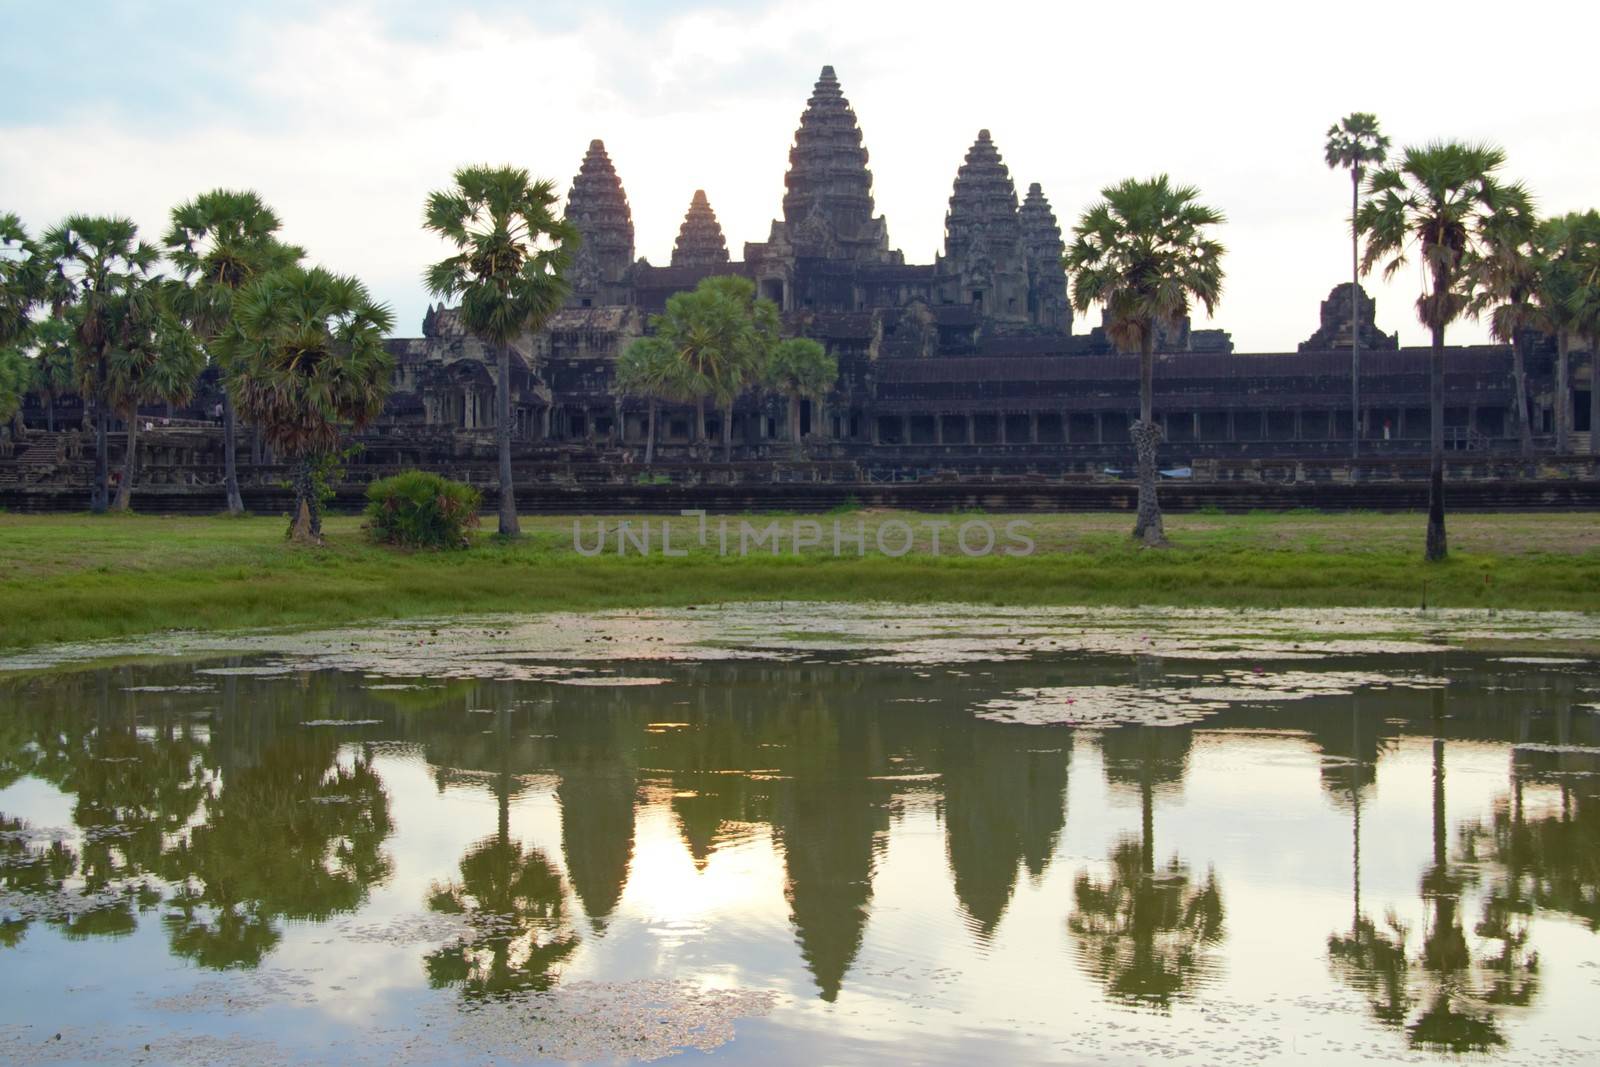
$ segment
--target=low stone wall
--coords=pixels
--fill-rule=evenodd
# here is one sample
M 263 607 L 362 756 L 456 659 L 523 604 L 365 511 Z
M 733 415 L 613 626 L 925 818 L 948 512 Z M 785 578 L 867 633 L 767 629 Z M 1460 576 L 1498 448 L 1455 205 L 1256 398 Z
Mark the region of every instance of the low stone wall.
M 694 507 L 717 513 L 790 511 L 817 512 L 858 506 L 940 512 L 959 510 L 1048 513 L 1134 510 L 1136 490 L 1132 482 L 1040 483 L 926 480 L 896 483 L 803 482 L 768 484 L 519 484 L 518 508 L 528 514 L 672 513 Z M 1423 481 L 1200 482 L 1173 479 L 1162 486 L 1162 507 L 1174 513 L 1214 508 L 1227 512 L 1293 509 L 1403 511 L 1425 509 L 1428 489 Z M 1448 506 L 1455 511 L 1559 511 L 1600 510 L 1600 479 L 1453 481 L 1447 491 Z M 154 514 L 212 514 L 225 508 L 220 488 L 157 486 L 135 490 L 134 510 Z M 89 500 L 85 488 L 0 488 L 0 509 L 22 513 L 85 511 Z M 257 514 L 288 514 L 292 499 L 286 487 L 252 486 L 243 489 L 247 508 Z M 339 491 L 329 510 L 347 513 L 360 511 L 365 501 L 361 486 L 344 486 Z M 497 498 L 492 486 L 484 486 L 485 509 L 492 512 Z

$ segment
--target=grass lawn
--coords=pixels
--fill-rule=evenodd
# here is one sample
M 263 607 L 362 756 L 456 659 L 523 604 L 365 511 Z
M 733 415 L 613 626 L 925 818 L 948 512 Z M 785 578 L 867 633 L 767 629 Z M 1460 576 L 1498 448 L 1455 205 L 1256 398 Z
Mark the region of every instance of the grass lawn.
M 660 516 L 654 517 L 656 555 L 617 557 L 613 536 L 604 555 L 590 558 L 574 551 L 572 517 L 525 517 L 523 539 L 507 545 L 484 533 L 470 549 L 440 554 L 398 552 L 368 544 L 355 517 L 331 517 L 322 550 L 287 545 L 281 517 L 0 516 L 0 648 L 184 628 L 340 623 L 452 613 L 665 605 L 758 599 L 953 601 L 1014 605 L 1419 606 L 1425 597 L 1430 606 L 1600 610 L 1600 518 L 1585 514 L 1457 515 L 1449 519 L 1452 559 L 1430 566 L 1421 561 L 1424 519 L 1421 514 L 1273 514 L 1168 516 L 1171 549 L 1151 552 L 1130 543 L 1131 515 L 925 515 L 871 510 L 816 516 L 730 516 L 732 556 L 718 557 L 714 518 L 709 548 L 698 547 L 695 519 L 673 518 L 673 548 L 689 547 L 685 558 L 659 555 Z M 823 546 L 800 555 L 736 554 L 740 519 L 757 526 L 812 518 L 821 526 Z M 960 523 L 982 520 L 1002 534 L 1006 522 L 1026 521 L 1036 546 L 1032 556 L 965 558 L 953 544 Z M 895 559 L 875 553 L 875 530 L 892 519 L 911 524 L 918 538 L 912 552 Z M 850 533 L 863 522 L 869 555 L 833 557 L 834 520 Z M 936 558 L 924 522 L 946 520 Z M 597 519 L 582 519 L 583 544 L 593 547 Z

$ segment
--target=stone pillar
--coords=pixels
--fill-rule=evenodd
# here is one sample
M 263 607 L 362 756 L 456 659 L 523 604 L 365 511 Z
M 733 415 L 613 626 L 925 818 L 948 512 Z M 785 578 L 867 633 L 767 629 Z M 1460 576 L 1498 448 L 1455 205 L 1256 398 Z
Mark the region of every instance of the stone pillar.
M 911 419 L 909 415 L 901 415 L 901 445 L 907 445 L 911 443 L 911 438 L 910 427 Z
M 1198 442 L 1200 439 L 1200 431 L 1201 425 L 1200 414 L 1197 410 L 1191 413 L 1192 427 L 1192 436 L 1194 441 Z
M 1009 443 L 1007 426 L 1008 418 L 1008 414 L 1003 411 L 998 414 L 998 440 L 999 444 L 1004 445 Z
M 1029 444 L 1037 444 L 1039 441 L 1038 427 L 1039 421 L 1039 417 L 1037 412 L 1031 412 L 1029 415 Z
M 1096 444 L 1104 444 L 1104 412 L 1096 412 L 1094 417 L 1095 421 L 1095 440 Z
M 965 417 L 965 438 L 963 443 L 971 445 L 975 440 L 975 419 L 973 414 L 969 413 Z
M 1294 412 L 1293 425 L 1293 439 L 1298 442 L 1303 440 L 1303 409 L 1296 408 Z
M 940 445 L 944 445 L 944 439 L 943 424 L 944 414 L 941 412 L 934 414 L 935 426 L 935 444 Z
M 1233 443 L 1237 441 L 1235 413 L 1231 407 L 1227 412 L 1226 427 L 1226 438 L 1228 442 Z

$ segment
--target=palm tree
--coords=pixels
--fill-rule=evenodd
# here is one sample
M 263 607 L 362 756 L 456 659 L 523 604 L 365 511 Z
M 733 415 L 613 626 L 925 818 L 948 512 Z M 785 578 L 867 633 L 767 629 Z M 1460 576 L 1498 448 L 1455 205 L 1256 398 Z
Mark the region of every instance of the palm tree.
M 232 307 L 234 295 L 253 280 L 270 271 L 300 261 L 304 250 L 278 241 L 279 218 L 254 192 L 216 189 L 174 208 L 165 242 L 168 256 L 185 284 L 176 295 L 175 304 L 217 368 L 222 395 L 224 450 L 224 478 L 228 513 L 239 516 L 244 510 L 237 474 L 236 447 L 236 414 L 227 381 L 230 369 L 222 358 L 228 347 L 221 338 L 236 331 Z
M 1423 293 L 1416 302 L 1419 320 L 1431 331 L 1430 390 L 1430 483 L 1426 559 L 1437 562 L 1447 555 L 1444 504 L 1444 345 L 1446 328 L 1471 306 L 1480 279 L 1472 265 L 1482 258 L 1484 245 L 1500 224 L 1496 219 L 1502 212 L 1529 212 L 1527 191 L 1518 183 L 1503 183 L 1494 173 L 1504 164 L 1504 153 L 1498 148 L 1454 142 L 1435 142 L 1406 149 L 1399 164 L 1376 170 L 1368 180 L 1368 198 L 1357 215 L 1358 231 L 1368 239 L 1361 272 L 1368 273 L 1379 260 L 1387 260 L 1383 276 L 1392 277 L 1407 261 L 1407 252 L 1415 246 L 1423 269 Z
M 1592 210 L 1567 216 L 1565 224 L 1570 236 L 1567 247 L 1574 284 L 1569 299 L 1573 330 L 1585 338 L 1589 353 L 1590 379 L 1590 456 L 1600 456 L 1600 211 Z
M 160 290 L 138 304 L 147 310 L 148 319 L 135 330 L 129 330 L 123 341 L 112 351 L 108 364 L 107 390 L 110 406 L 122 416 L 126 429 L 124 466 L 114 505 L 115 510 L 126 511 L 130 506 L 136 463 L 139 407 L 144 404 L 180 404 L 188 402 L 205 359 L 191 332 L 179 321 L 169 305 L 170 286 L 157 282 L 148 282 Z
M 819 401 L 833 388 L 838 378 L 838 363 L 818 341 L 805 338 L 790 338 L 774 346 L 762 374 L 763 383 L 770 389 L 783 395 L 786 399 L 787 437 L 798 447 L 801 439 L 800 426 L 800 406 L 803 399 Z
M 723 412 L 722 431 L 725 461 L 731 461 L 732 412 L 735 401 L 765 366 L 778 340 L 780 325 L 778 309 L 772 301 L 757 297 L 754 282 L 738 276 L 720 276 L 703 279 L 693 291 L 676 293 L 668 300 L 665 314 L 651 321 L 657 335 L 670 344 L 685 367 L 700 404 L 698 436 L 704 438 L 704 400 L 710 398 Z
M 1490 221 L 1475 268 L 1479 275 L 1470 311 L 1476 318 L 1489 311 L 1491 337 L 1512 347 L 1515 396 L 1513 410 L 1518 426 L 1521 454 L 1526 458 L 1532 455 L 1532 426 L 1528 408 L 1526 370 L 1526 339 L 1530 330 L 1541 326 L 1544 318 L 1537 299 L 1545 266 L 1537 238 L 1540 228 L 1530 203 L 1510 203 Z
M 109 502 L 109 475 L 106 437 L 111 398 L 108 393 L 112 353 L 149 326 L 152 317 L 150 305 L 158 290 L 151 283 L 161 255 L 156 247 L 139 239 L 136 225 L 125 217 L 72 216 L 44 234 L 43 253 L 52 264 L 50 282 L 52 302 L 72 333 L 79 393 L 92 405 L 96 441 L 94 478 L 91 493 L 91 511 L 104 514 Z
M 34 310 L 45 295 L 45 259 L 16 214 L 0 213 L 0 348 L 18 347 L 32 330 Z
M 1360 348 L 1359 315 L 1361 295 L 1359 260 L 1359 235 L 1356 225 L 1360 202 L 1360 185 L 1367 164 L 1380 165 L 1385 161 L 1390 141 L 1380 132 L 1376 116 L 1369 113 L 1353 112 L 1329 128 L 1325 148 L 1325 160 L 1330 169 L 1346 168 L 1350 171 L 1352 182 L 1352 210 L 1351 369 L 1352 458 L 1359 457 L 1361 434 L 1360 381 Z
M 20 406 L 22 398 L 32 384 L 32 368 L 23 352 L 34 332 L 33 312 L 43 295 L 44 287 L 41 256 L 17 215 L 0 213 L 0 422 L 10 419 Z
M 658 405 L 662 402 L 685 402 L 697 399 L 692 382 L 676 350 L 661 336 L 647 336 L 635 340 L 618 358 L 613 384 L 620 394 L 644 398 L 647 403 L 647 436 L 645 464 L 652 464 L 657 434 Z
M 1542 261 L 1536 298 L 1540 312 L 1540 328 L 1555 336 L 1557 349 L 1554 412 L 1555 452 L 1562 455 L 1569 449 L 1572 420 L 1570 347 L 1573 334 L 1579 329 L 1578 311 L 1581 272 L 1579 249 L 1582 243 L 1580 215 L 1574 214 L 1543 220 L 1539 229 L 1537 241 Z
M 453 189 L 430 193 L 426 206 L 424 226 L 453 243 L 458 253 L 431 266 L 424 277 L 431 293 L 447 299 L 461 297 L 461 324 L 496 352 L 497 362 L 496 434 L 499 463 L 499 535 L 512 538 L 519 535 L 511 459 L 510 342 L 524 333 L 538 330 L 565 298 L 569 288 L 563 276 L 579 239 L 576 229 L 551 211 L 558 198 L 550 181 L 531 181 L 527 170 L 478 166 L 456 170 Z
M 321 498 L 313 481 L 319 465 L 334 453 L 345 430 L 362 428 L 380 413 L 390 388 L 392 360 L 383 345 L 383 334 L 393 326 L 389 308 L 374 302 L 359 280 L 320 269 L 291 266 L 263 276 L 236 294 L 233 308 L 239 336 L 229 342 L 230 380 L 234 402 L 249 421 L 261 427 L 272 448 L 295 463 L 294 486 L 296 501 L 290 532 L 297 542 L 320 542 Z
M 66 322 L 59 318 L 50 318 L 34 324 L 31 341 L 33 351 L 29 389 L 38 393 L 44 405 L 47 431 L 55 432 L 55 402 L 60 396 L 70 392 L 75 381 L 71 331 Z
M 1165 174 L 1149 180 L 1129 179 L 1101 190 L 1103 199 L 1084 212 L 1077 224 L 1063 264 L 1073 277 L 1072 300 L 1080 313 L 1097 303 L 1105 308 L 1107 334 L 1120 351 L 1140 354 L 1140 420 L 1132 429 L 1138 462 L 1139 500 L 1134 536 L 1153 546 L 1166 544 L 1157 494 L 1157 453 L 1163 434 L 1153 419 L 1153 357 L 1158 331 L 1178 325 L 1196 301 L 1212 314 L 1223 290 L 1222 245 L 1208 236 L 1207 228 L 1225 222 L 1222 213 L 1198 202 L 1199 191 L 1191 186 L 1174 186 Z

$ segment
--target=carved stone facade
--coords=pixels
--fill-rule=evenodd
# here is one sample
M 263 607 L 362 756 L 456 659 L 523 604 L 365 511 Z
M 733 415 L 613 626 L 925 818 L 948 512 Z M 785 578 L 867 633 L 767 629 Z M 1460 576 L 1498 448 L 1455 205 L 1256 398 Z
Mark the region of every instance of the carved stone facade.
M 1362 288 L 1358 288 L 1347 282 L 1335 286 L 1321 305 L 1319 329 L 1298 347 L 1300 351 L 1326 351 L 1351 348 L 1351 314 L 1352 292 L 1359 292 L 1359 310 L 1358 325 L 1362 350 L 1367 351 L 1395 350 L 1398 346 L 1397 337 L 1378 330 L 1375 324 L 1375 300 Z
M 679 233 L 671 258 L 671 267 L 717 272 L 725 268 L 730 260 L 723 232 L 703 190 L 696 190 Z
M 975 313 L 999 323 L 1017 324 L 1029 322 L 1028 270 L 1015 187 L 987 128 L 980 131 L 957 174 L 945 221 L 945 253 L 934 265 L 940 277 L 941 304 L 969 303 Z
M 567 203 L 566 217 L 577 229 L 582 239 L 568 274 L 572 292 L 572 302 L 582 307 L 630 303 L 629 276 L 634 256 L 634 228 L 627 197 L 602 141 L 597 139 L 591 142 L 578 174 L 574 177 Z

